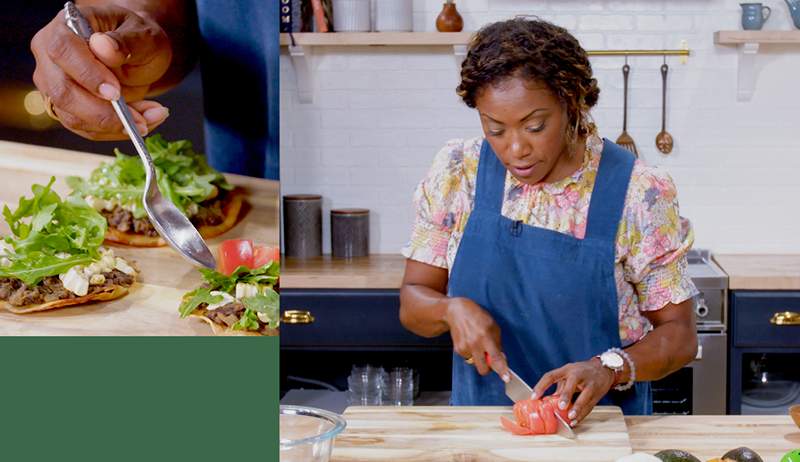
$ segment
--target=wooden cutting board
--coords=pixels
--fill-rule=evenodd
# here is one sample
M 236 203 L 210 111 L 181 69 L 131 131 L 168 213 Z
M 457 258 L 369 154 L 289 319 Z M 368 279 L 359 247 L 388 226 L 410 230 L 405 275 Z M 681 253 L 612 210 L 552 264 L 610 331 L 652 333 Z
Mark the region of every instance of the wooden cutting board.
M 138 282 L 127 296 L 114 301 L 24 315 L 16 315 L 6 311 L 0 311 L 0 335 L 106 335 L 113 336 L 136 335 L 211 335 L 210 328 L 199 320 L 179 318 L 177 310 L 181 296 L 201 284 L 201 276 L 195 268 L 169 247 L 142 249 L 114 247 L 116 253 L 136 262 L 141 271 Z M 102 162 L 111 160 L 110 157 L 31 145 L 0 141 L 0 211 L 5 203 L 16 209 L 20 195 L 31 196 L 30 186 L 34 183 L 46 184 L 52 175 L 56 176 L 55 190 L 63 196 L 69 190 L 63 179 L 71 175 L 86 176 Z M 229 182 L 245 189 L 248 204 L 238 224 L 227 233 L 208 242 L 214 254 L 221 240 L 233 238 L 246 238 L 270 245 L 277 245 L 279 241 L 278 222 L 279 182 L 235 175 L 226 175 Z M 8 235 L 9 229 L 0 217 L 0 235 Z
M 406 462 L 449 461 L 469 462 L 508 461 L 542 462 L 563 461 L 588 462 L 613 461 L 632 452 L 623 414 L 618 407 L 598 406 L 575 430 L 578 440 L 570 440 L 556 435 L 516 436 L 502 429 L 499 420 L 501 415 L 512 416 L 510 407 L 483 407 L 414 406 L 410 407 L 349 407 L 344 414 L 347 424 L 346 430 L 336 438 L 332 458 L 334 462 L 402 461 Z

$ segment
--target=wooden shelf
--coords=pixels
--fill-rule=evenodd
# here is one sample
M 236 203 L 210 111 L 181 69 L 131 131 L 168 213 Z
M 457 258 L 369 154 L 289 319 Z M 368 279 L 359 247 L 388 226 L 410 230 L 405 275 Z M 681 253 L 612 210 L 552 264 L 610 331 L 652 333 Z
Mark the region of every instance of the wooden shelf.
M 466 55 L 467 44 L 472 33 L 468 32 L 449 33 L 431 32 L 336 32 L 332 33 L 293 33 L 294 45 L 288 33 L 280 33 L 280 46 L 287 46 L 295 71 L 298 87 L 298 96 L 301 103 L 308 103 L 313 102 L 314 96 L 313 65 L 312 61 L 313 49 L 317 47 L 340 46 L 422 46 L 451 47 L 457 66 L 461 63 Z
M 714 43 L 718 45 L 733 46 L 738 47 L 738 67 L 737 100 L 742 101 L 747 101 L 751 99 L 754 92 L 756 81 L 755 60 L 761 45 L 792 44 L 800 45 L 800 30 L 778 30 L 756 31 L 734 30 L 732 31 L 715 31 L 714 36 Z
M 472 33 L 468 32 L 445 33 L 437 32 L 335 32 L 333 33 L 293 33 L 296 45 L 301 46 L 443 46 L 466 45 Z M 285 46 L 292 44 L 288 33 L 280 33 L 280 45 Z
M 753 31 L 737 30 L 735 31 L 716 31 L 714 34 L 714 43 L 721 45 L 738 45 L 746 43 L 775 44 L 800 44 L 800 30 L 792 30 L 780 31 L 776 30 L 760 31 Z

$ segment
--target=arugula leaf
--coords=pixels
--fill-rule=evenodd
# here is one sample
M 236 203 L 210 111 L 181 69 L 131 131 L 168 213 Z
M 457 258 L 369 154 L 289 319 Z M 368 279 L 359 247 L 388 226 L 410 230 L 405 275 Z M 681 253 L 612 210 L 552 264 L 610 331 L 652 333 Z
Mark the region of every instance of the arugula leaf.
M 238 322 L 232 326 L 232 330 L 251 330 L 258 331 L 259 329 L 258 317 L 255 311 L 246 308 L 242 316 Z
M 222 301 L 222 296 L 210 294 L 211 289 L 201 287 L 185 294 L 182 302 L 179 308 L 180 314 L 183 319 L 194 311 L 201 304 L 205 303 L 210 305 Z
M 269 327 L 274 328 L 278 327 L 279 311 L 279 294 L 271 288 L 267 288 L 263 294 L 250 297 L 244 297 L 241 301 L 246 308 L 258 312 L 262 313 L 267 315 L 268 323 Z
M 234 295 L 236 283 L 256 284 L 259 288 L 259 292 L 256 296 L 244 297 L 239 301 L 246 307 L 237 324 L 231 327 L 236 330 L 259 330 L 259 322 L 258 313 L 263 313 L 267 315 L 268 320 L 267 324 L 272 328 L 277 328 L 279 321 L 279 293 L 272 288 L 278 282 L 280 267 L 279 262 L 271 262 L 255 269 L 250 269 L 244 266 L 239 266 L 229 277 L 214 270 L 203 268 L 199 269 L 206 282 L 205 286 L 188 293 L 184 297 L 184 301 L 179 308 L 182 317 L 186 316 L 200 304 L 204 302 L 208 303 L 204 297 L 210 296 L 210 291 L 221 291 Z
M 107 225 L 106 219 L 80 198 L 70 198 L 64 202 L 51 188 L 55 180 L 54 176 L 46 186 L 35 184 L 32 187 L 33 196 L 29 198 L 24 196 L 19 199 L 18 206 L 13 212 L 7 205 L 3 210 L 3 216 L 13 234 L 4 239 L 13 246 L 13 252 L 6 256 L 12 264 L 0 268 L 0 277 L 8 277 L 20 279 L 27 285 L 35 285 L 45 277 L 59 274 L 76 265 L 91 263 L 99 257 L 99 247 L 103 242 Z
M 145 139 L 145 143 L 152 156 L 156 172 L 156 180 L 163 195 L 167 197 L 184 213 L 189 205 L 202 202 L 211 198 L 220 190 L 232 190 L 233 186 L 229 184 L 221 173 L 211 168 L 207 163 L 203 155 L 194 151 L 190 142 L 186 140 L 168 142 L 158 133 Z M 113 200 L 132 211 L 135 218 L 147 216 L 141 201 L 144 190 L 145 178 L 144 168 L 138 156 L 128 156 L 115 149 L 116 159 L 112 162 L 103 164 L 86 179 L 75 177 L 68 177 L 67 182 L 74 192 L 84 197 L 89 195 L 106 200 Z
M 271 262 L 256 269 L 250 269 L 245 266 L 238 266 L 229 277 L 214 270 L 204 268 L 200 268 L 199 270 L 210 287 L 214 290 L 219 290 L 232 293 L 236 286 L 239 282 L 251 284 L 266 285 L 273 285 L 278 281 L 280 268 L 279 263 L 275 262 Z

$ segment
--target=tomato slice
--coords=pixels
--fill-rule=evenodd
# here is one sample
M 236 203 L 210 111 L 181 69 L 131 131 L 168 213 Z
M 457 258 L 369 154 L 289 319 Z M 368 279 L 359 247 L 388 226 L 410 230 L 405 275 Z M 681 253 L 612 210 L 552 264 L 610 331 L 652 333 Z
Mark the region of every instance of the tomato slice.
M 280 262 L 280 248 L 276 246 L 267 246 L 255 245 L 254 251 L 253 268 L 259 268 L 273 261 Z
M 236 239 L 223 241 L 219 249 L 219 271 L 226 275 L 230 275 L 239 266 L 245 266 L 252 269 L 254 258 L 254 252 L 252 240 Z
M 539 414 L 544 422 L 544 433 L 549 434 L 553 434 L 557 432 L 557 427 L 558 423 L 554 413 L 555 412 L 551 401 L 545 401 L 541 403 L 541 410 Z
M 503 428 L 515 435 L 528 435 L 533 434 L 531 430 L 523 427 L 512 421 L 504 416 L 500 416 L 500 421 Z
M 569 410 L 571 406 L 568 406 L 565 410 L 561 410 L 558 406 L 560 399 L 557 395 L 551 395 L 542 399 L 545 400 L 549 400 L 553 406 L 554 412 L 558 414 L 563 418 L 565 422 L 571 422 L 568 416 Z
M 529 414 L 530 427 L 534 434 L 542 434 L 546 433 L 545 423 L 542 416 L 541 400 L 532 400 L 532 407 L 530 415 Z

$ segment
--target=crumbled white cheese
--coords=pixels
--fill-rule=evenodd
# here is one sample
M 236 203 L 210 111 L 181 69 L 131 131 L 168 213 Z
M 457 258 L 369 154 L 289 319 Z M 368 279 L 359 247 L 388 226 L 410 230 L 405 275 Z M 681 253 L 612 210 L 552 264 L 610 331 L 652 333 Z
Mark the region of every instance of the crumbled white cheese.
M 66 259 L 71 257 L 71 254 L 70 254 L 66 252 L 59 252 L 55 254 L 55 258 L 56 257 L 60 259 Z
M 11 265 L 11 261 L 8 258 L 4 257 L 0 257 L 0 267 L 6 267 Z
M 104 275 L 102 274 L 95 274 L 90 277 L 89 282 L 90 285 L 100 285 L 105 283 L 106 279 Z
M 257 314 L 258 319 L 267 324 L 269 323 L 269 318 L 267 314 L 265 313 L 259 312 L 255 313 Z
M 66 273 L 59 275 L 59 278 L 66 289 L 78 296 L 83 296 L 87 295 L 89 286 L 89 279 L 84 274 L 83 270 L 84 268 L 79 265 L 69 269 Z
M 238 299 L 255 296 L 259 294 L 259 288 L 254 284 L 250 284 L 239 282 L 236 285 L 235 293 L 235 297 Z
M 135 269 L 132 268 L 126 261 L 119 257 L 118 256 L 115 260 L 114 268 L 128 275 L 135 275 L 136 273 Z
M 83 198 L 91 207 L 98 211 L 104 211 L 102 210 L 110 211 L 114 209 L 120 203 L 116 198 L 112 198 L 107 200 L 89 195 L 88 195 Z
M 211 291 L 209 295 L 221 296 L 222 300 L 219 302 L 211 304 L 206 307 L 207 310 L 214 310 L 221 307 L 236 301 L 236 299 L 228 293 L 220 291 Z
M 199 207 L 197 203 L 191 203 L 186 209 L 186 213 L 188 217 L 192 217 L 198 213 L 199 211 Z

